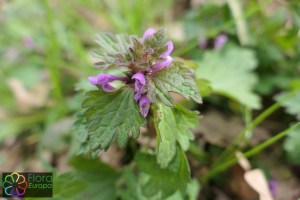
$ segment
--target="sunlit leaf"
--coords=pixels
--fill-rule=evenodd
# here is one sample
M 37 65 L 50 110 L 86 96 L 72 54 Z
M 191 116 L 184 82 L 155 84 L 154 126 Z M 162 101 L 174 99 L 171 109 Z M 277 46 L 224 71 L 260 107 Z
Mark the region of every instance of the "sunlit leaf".
M 282 105 L 285 109 L 286 112 L 290 114 L 295 116 L 299 121 L 300 119 L 300 91 L 288 99 L 283 101 L 282 104 Z M 276 100 L 279 101 L 283 98 L 289 93 L 287 92 L 283 92 L 275 97 Z
M 173 108 L 171 108 L 162 104 L 158 104 L 158 110 L 155 114 L 155 125 L 158 135 L 157 160 L 161 167 L 167 167 L 174 157 L 176 153 L 177 142 L 184 151 L 189 149 L 190 140 L 194 140 L 194 136 L 191 129 L 196 127 L 198 119 L 197 112 L 190 111 L 179 105 L 177 105 Z
M 260 108 L 260 100 L 259 96 L 252 91 L 254 86 L 257 82 L 257 78 L 253 72 L 253 71 L 257 65 L 257 61 L 255 57 L 254 52 L 248 49 L 236 47 L 230 45 L 217 51 L 209 51 L 205 53 L 203 59 L 199 63 L 199 67 L 196 71 L 196 78 L 208 80 L 214 92 L 224 95 L 237 101 L 244 105 L 254 109 Z

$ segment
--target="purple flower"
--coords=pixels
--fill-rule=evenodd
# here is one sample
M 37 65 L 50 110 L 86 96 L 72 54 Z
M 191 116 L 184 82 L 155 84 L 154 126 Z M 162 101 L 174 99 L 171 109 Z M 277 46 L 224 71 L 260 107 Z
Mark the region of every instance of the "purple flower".
M 150 37 L 154 35 L 155 31 L 153 28 L 151 28 L 147 29 L 144 33 L 143 38 L 145 41 L 145 39 Z
M 222 48 L 223 45 L 227 42 L 228 38 L 229 37 L 225 34 L 220 34 L 219 37 L 218 35 L 216 39 L 215 37 L 214 45 L 214 49 L 217 49 L 215 50 Z
M 172 63 L 173 59 L 171 56 L 169 56 L 164 60 L 166 61 L 158 62 L 157 62 L 155 66 L 153 71 L 155 72 L 160 70 L 168 66 Z
M 153 70 L 153 72 L 156 72 L 168 66 L 172 63 L 173 59 L 170 55 L 174 48 L 173 43 L 172 41 L 168 41 L 166 44 L 167 46 L 167 51 L 160 55 L 161 58 L 164 58 L 164 61 L 157 62 L 154 67 Z
M 99 74 L 98 76 L 94 76 L 88 77 L 90 83 L 94 85 L 101 85 L 104 91 L 108 92 L 112 92 L 116 90 L 116 88 L 109 84 L 112 82 L 117 80 L 126 82 L 125 81 L 128 79 L 124 77 L 119 77 L 114 75 L 106 74 Z
M 146 80 L 144 74 L 139 72 L 139 73 L 134 74 L 132 77 L 132 79 L 135 79 L 135 87 L 134 89 L 135 93 L 134 98 L 137 102 L 139 100 L 144 92 L 145 87 L 146 83 Z
M 150 102 L 149 98 L 145 95 L 143 96 L 142 96 L 139 102 L 140 112 L 144 118 L 145 117 L 146 117 L 149 111 L 150 107 Z
M 173 42 L 171 41 L 169 41 L 166 43 L 167 47 L 167 51 L 160 55 L 161 58 L 165 58 L 169 56 L 173 50 L 174 49 Z

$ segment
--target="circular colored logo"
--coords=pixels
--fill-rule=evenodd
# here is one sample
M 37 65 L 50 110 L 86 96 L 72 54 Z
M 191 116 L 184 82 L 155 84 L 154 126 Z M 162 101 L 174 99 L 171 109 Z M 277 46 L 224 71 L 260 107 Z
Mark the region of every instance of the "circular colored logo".
M 24 175 L 20 175 L 19 173 L 15 172 L 12 173 L 7 175 L 6 175 L 4 179 L 3 186 L 5 194 L 14 198 L 19 197 L 24 195 L 28 186 L 28 183 L 27 183 Z

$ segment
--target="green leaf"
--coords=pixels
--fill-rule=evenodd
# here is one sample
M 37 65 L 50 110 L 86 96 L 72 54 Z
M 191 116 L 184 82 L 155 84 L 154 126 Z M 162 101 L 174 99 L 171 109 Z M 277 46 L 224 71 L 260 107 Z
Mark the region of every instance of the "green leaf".
M 142 186 L 142 192 L 146 197 L 150 197 L 159 194 L 161 195 L 161 199 L 167 198 L 173 194 L 178 190 L 183 194 L 185 194 L 187 185 L 190 181 L 190 172 L 188 163 L 185 155 L 183 151 L 179 148 L 177 148 L 177 152 L 175 157 L 168 167 L 169 168 L 161 169 L 157 163 L 154 155 L 146 154 L 138 152 L 135 159 L 137 165 L 140 170 L 149 176 Z
M 103 163 L 98 159 L 90 159 L 82 157 L 75 157 L 70 160 L 70 164 L 74 169 L 74 171 L 69 172 L 58 175 L 53 175 L 53 198 L 32 198 L 32 200 L 40 200 L 44 199 L 59 200 L 80 200 L 84 199 L 95 200 L 115 200 L 117 191 L 117 182 L 120 177 L 119 173 L 109 166 Z
M 294 129 L 289 133 L 287 138 L 286 139 L 284 143 L 284 148 L 287 153 L 288 157 L 288 159 L 291 163 L 300 165 L 300 147 L 299 149 L 300 143 L 300 127 L 299 127 L 295 129 Z
M 82 199 L 99 200 L 112 200 L 116 199 L 116 192 L 117 188 L 116 184 L 119 177 L 119 173 L 107 165 L 102 163 L 99 159 L 89 159 L 82 157 L 77 157 L 70 160 L 70 164 L 75 168 L 75 171 L 64 174 L 59 176 L 56 181 L 54 189 L 54 199 L 73 199 L 78 200 Z
M 28 200 L 59 200 L 63 199 L 67 200 L 78 199 L 78 196 L 88 187 L 88 183 L 84 180 L 81 179 L 83 178 L 78 177 L 75 172 L 69 172 L 59 175 L 53 174 L 53 197 L 49 198 L 25 198 Z
M 97 58 L 101 60 L 101 61 L 95 64 L 99 67 L 104 68 L 113 65 L 115 61 L 116 57 L 116 55 L 121 53 L 125 53 L 128 51 L 128 47 L 132 44 L 131 43 L 129 36 L 125 35 L 116 35 L 109 33 L 98 33 L 96 41 L 100 47 L 92 53 Z
M 175 60 L 171 65 L 154 74 L 151 78 L 147 80 L 147 88 L 148 94 L 152 102 L 155 102 L 157 97 L 166 105 L 172 107 L 173 105 L 173 100 L 169 93 L 170 92 L 175 92 L 181 95 L 187 99 L 192 99 L 201 104 L 202 99 L 193 79 L 191 70 L 187 67 L 182 62 Z
M 98 155 L 99 151 L 95 151 L 91 152 L 90 142 L 90 138 L 88 132 L 87 120 L 86 119 L 83 112 L 79 112 L 76 116 L 76 120 L 73 127 L 72 132 L 73 133 L 75 137 L 74 138 L 73 144 L 71 150 L 70 150 L 72 154 L 77 155 L 88 155 L 94 157 L 95 157 Z
M 257 82 L 257 78 L 253 71 L 257 65 L 257 60 L 253 51 L 244 48 L 240 48 L 235 46 L 230 45 L 217 51 L 209 51 L 205 53 L 203 59 L 199 63 L 199 67 L 196 72 L 196 79 L 205 79 L 209 81 L 213 90 L 217 93 L 221 94 L 233 99 L 250 108 L 256 109 L 260 108 L 260 100 L 259 96 L 252 91 L 254 86 Z
M 198 194 L 200 189 L 200 185 L 198 181 L 195 179 L 194 179 L 188 184 L 187 189 L 186 195 L 184 195 L 178 191 L 174 194 L 166 199 L 167 200 L 186 200 L 188 196 L 188 200 L 197 200 L 198 198 Z
M 300 91 L 298 91 L 295 95 L 288 99 L 282 102 L 282 106 L 284 107 L 286 112 L 290 114 L 295 116 L 299 121 L 300 119 Z M 286 96 L 289 92 L 284 92 L 276 96 L 275 97 L 276 100 L 279 101 Z
M 141 187 L 145 181 L 148 181 L 148 175 L 144 174 L 136 174 L 131 168 L 127 167 L 122 169 L 122 176 L 118 183 L 119 183 L 121 187 L 119 188 L 118 193 L 119 198 L 123 200 L 161 200 L 160 194 L 157 194 L 153 196 L 151 196 L 151 198 L 144 196 L 142 191 L 142 187 Z
M 55 178 L 54 177 L 54 181 L 53 185 L 55 186 L 53 192 L 53 199 L 58 199 L 56 200 L 63 199 L 78 199 L 78 196 L 82 193 L 83 193 L 86 188 L 87 188 L 89 184 L 85 181 L 87 180 L 82 181 L 82 178 L 78 177 L 75 172 L 68 172 L 63 174 L 62 174 Z
M 194 140 L 194 136 L 190 129 L 195 128 L 197 124 L 198 120 L 198 113 L 190 111 L 179 105 L 177 105 L 173 108 L 168 107 L 162 104 L 158 104 L 158 109 L 155 115 L 155 126 L 157 131 L 158 137 L 157 160 L 160 165 L 164 168 L 168 166 L 168 165 L 173 159 L 176 153 L 177 142 L 184 151 L 189 150 L 190 140 Z
M 124 168 L 122 171 L 122 176 L 120 180 L 118 182 L 121 186 L 118 190 L 118 196 L 123 200 L 162 200 L 161 193 L 157 193 L 156 195 L 149 197 L 143 195 L 142 188 L 143 184 L 145 184 L 149 179 L 149 175 L 145 174 L 136 174 L 132 169 L 128 168 Z M 188 183 L 185 194 L 182 194 L 178 189 L 174 194 L 164 199 L 167 200 L 187 200 L 185 199 L 193 200 L 197 200 L 199 191 L 200 189 L 200 185 L 196 179 L 193 179 Z
M 120 147 L 124 147 L 128 141 L 129 135 L 136 139 L 139 136 L 140 126 L 145 124 L 145 119 L 140 115 L 138 106 L 133 97 L 133 92 L 130 88 L 124 87 L 124 88 L 114 92 L 105 92 L 101 90 L 91 91 L 86 93 L 87 98 L 83 101 L 82 107 L 87 109 L 84 114 L 85 114 L 87 122 L 90 145 L 91 150 L 104 149 L 108 148 L 113 139 L 115 139 Z

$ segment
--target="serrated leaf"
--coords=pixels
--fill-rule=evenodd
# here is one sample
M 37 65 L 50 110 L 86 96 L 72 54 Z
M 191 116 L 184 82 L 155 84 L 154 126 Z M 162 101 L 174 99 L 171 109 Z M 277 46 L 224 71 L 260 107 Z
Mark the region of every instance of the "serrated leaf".
M 99 48 L 94 51 L 93 54 L 95 57 L 101 60 L 97 64 L 98 67 L 103 68 L 113 65 L 117 54 L 127 53 L 128 49 L 128 48 L 131 44 L 131 42 L 129 36 L 125 35 L 116 35 L 109 33 L 99 33 L 97 36 L 96 40 L 97 44 L 98 42 Z
M 162 199 L 169 197 L 173 194 L 178 190 L 183 194 L 185 194 L 187 185 L 190 181 L 190 172 L 187 160 L 185 155 L 183 151 L 179 148 L 177 148 L 177 152 L 175 157 L 168 167 L 169 168 L 161 169 L 157 163 L 154 155 L 147 154 L 141 153 L 137 153 L 135 160 L 138 167 L 141 171 L 149 175 L 148 179 L 142 186 L 142 191 L 145 196 L 150 197 L 160 193 Z
M 86 94 L 87 98 L 83 101 L 82 107 L 87 109 L 84 114 L 85 114 L 87 121 L 90 145 L 92 150 L 103 149 L 107 149 L 114 138 L 120 147 L 124 147 L 127 142 L 129 137 L 137 138 L 139 135 L 139 130 L 141 125 L 144 125 L 145 119 L 140 115 L 138 106 L 133 97 L 133 90 L 129 88 L 125 87 L 117 91 L 109 93 L 101 90 L 91 91 Z
M 257 65 L 257 60 L 253 51 L 249 50 L 250 49 L 241 48 L 229 45 L 222 49 L 217 51 L 209 51 L 205 53 L 203 59 L 199 63 L 199 67 L 196 71 L 196 79 L 205 79 L 209 81 L 214 92 L 221 94 L 233 99 L 250 108 L 256 109 L 260 108 L 260 100 L 259 96 L 255 94 L 252 90 L 257 81 L 257 78 L 253 71 Z
M 300 127 L 299 127 L 295 129 L 294 129 L 289 133 L 287 138 L 286 139 L 284 143 L 284 148 L 287 153 L 288 157 L 288 159 L 291 163 L 296 164 L 300 164 L 300 147 L 299 149 L 300 143 Z
M 185 63 L 175 60 L 171 65 L 154 74 L 147 82 L 147 86 L 148 94 L 152 102 L 155 102 L 157 96 L 166 106 L 173 106 L 173 100 L 169 93 L 170 92 L 175 92 L 181 95 L 187 99 L 192 99 L 201 104 L 202 99 L 193 79 L 191 70 L 183 65 Z
M 76 176 L 79 180 L 88 184 L 88 187 L 75 198 L 72 199 L 92 199 L 90 200 L 97 199 L 110 200 L 116 199 L 117 181 L 119 177 L 119 173 L 113 169 L 109 166 L 103 163 L 97 159 L 89 159 L 82 157 L 77 157 L 70 160 L 70 164 L 75 168 L 74 176 Z
M 79 112 L 76 116 L 76 120 L 72 129 L 72 133 L 73 133 L 75 137 L 74 138 L 75 140 L 72 147 L 76 149 L 76 151 L 75 155 L 88 155 L 94 157 L 96 157 L 99 152 L 100 151 L 95 151 L 91 152 L 90 141 L 90 139 L 87 128 L 87 122 L 86 117 L 85 117 L 83 112 Z M 71 151 L 72 153 L 72 148 Z
M 295 116 L 299 121 L 300 119 L 300 91 L 299 91 L 293 96 L 292 96 L 288 99 L 282 102 L 282 106 L 284 107 L 286 112 L 290 114 Z M 289 92 L 283 92 L 275 97 L 276 100 L 279 101 L 286 96 Z
M 176 153 L 177 142 L 184 151 L 189 150 L 190 140 L 194 139 L 193 133 L 191 129 L 196 127 L 198 121 L 198 117 L 197 112 L 190 111 L 179 105 L 177 105 L 173 108 L 168 107 L 162 104 L 158 104 L 158 110 L 155 114 L 155 125 L 158 136 L 157 159 L 158 162 L 161 166 L 163 168 L 167 167 L 174 157 Z

